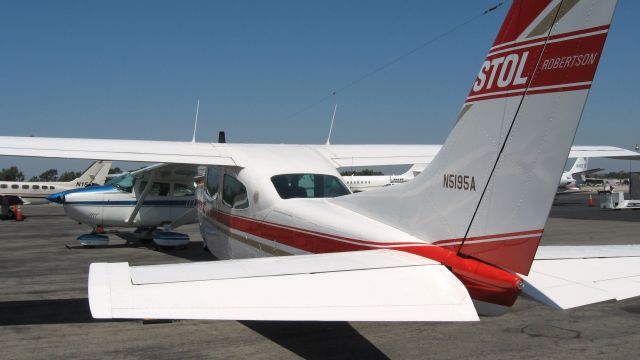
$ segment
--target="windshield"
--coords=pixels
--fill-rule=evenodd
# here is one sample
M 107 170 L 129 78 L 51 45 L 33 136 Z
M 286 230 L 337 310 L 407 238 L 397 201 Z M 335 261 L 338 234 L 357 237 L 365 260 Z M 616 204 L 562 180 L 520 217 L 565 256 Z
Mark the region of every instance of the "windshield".
M 271 180 L 278 193 L 282 199 L 299 198 L 331 198 L 351 194 L 348 189 L 336 176 L 317 174 L 285 174 L 272 176 Z
M 136 181 L 136 178 L 130 174 L 125 174 L 115 178 L 106 183 L 106 185 L 111 185 L 119 190 L 124 192 L 131 193 Z

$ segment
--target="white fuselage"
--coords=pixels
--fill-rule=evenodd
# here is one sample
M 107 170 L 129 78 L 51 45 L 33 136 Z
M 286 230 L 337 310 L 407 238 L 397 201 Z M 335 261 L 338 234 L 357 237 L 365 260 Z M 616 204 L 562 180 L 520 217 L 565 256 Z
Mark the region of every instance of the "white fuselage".
M 148 195 L 134 217 L 131 219 L 141 193 L 139 181 L 129 192 L 110 185 L 90 188 L 78 191 L 73 191 L 64 194 L 63 206 L 66 214 L 74 220 L 94 227 L 98 226 L 111 227 L 155 227 L 167 224 L 177 224 L 174 226 L 198 222 L 195 208 L 195 196 L 192 190 L 188 195 L 183 192 L 178 195 L 176 189 L 179 184 L 183 190 L 189 185 L 173 182 L 166 182 L 166 191 Z M 188 186 L 193 189 L 193 185 Z
M 26 182 L 0 181 L 0 197 L 5 196 L 11 196 L 21 198 L 24 205 L 37 205 L 50 203 L 47 199 L 48 196 L 62 191 L 84 187 L 90 184 L 73 181 L 71 182 Z
M 263 156 L 258 152 L 253 152 L 250 145 L 245 150 L 255 164 L 245 168 L 223 166 L 215 167 L 219 170 L 218 181 L 219 191 L 213 194 L 210 190 L 211 178 L 207 177 L 204 185 L 197 187 L 198 213 L 202 235 L 210 251 L 219 259 L 245 258 L 280 255 L 316 253 L 410 246 L 428 246 L 429 244 L 402 231 L 332 203 L 325 198 L 296 198 L 282 199 L 271 180 L 273 176 L 283 174 L 321 174 L 341 179 L 340 175 L 332 165 L 313 151 L 301 147 L 294 156 L 287 155 L 287 162 L 272 161 L 278 156 Z M 246 189 L 247 208 L 235 209 L 224 201 L 225 182 L 228 177 L 236 178 Z

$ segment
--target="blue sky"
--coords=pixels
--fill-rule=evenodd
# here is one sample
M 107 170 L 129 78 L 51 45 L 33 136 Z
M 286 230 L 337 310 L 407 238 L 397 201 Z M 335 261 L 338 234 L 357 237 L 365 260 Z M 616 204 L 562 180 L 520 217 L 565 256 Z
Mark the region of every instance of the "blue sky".
M 299 112 L 349 83 L 490 7 L 498 1 L 455 1 L 443 2 L 411 1 L 236 1 L 7 1 L 0 3 L 0 119 L 1 135 L 146 139 L 153 140 L 191 140 L 196 99 L 201 99 L 198 141 L 216 141 L 218 129 L 226 130 L 228 141 L 266 143 L 322 143 L 326 137 L 333 102 L 338 104 L 333 143 L 442 143 L 450 130 L 463 101 L 508 8 L 509 2 L 494 12 L 480 18 L 306 111 Z M 613 145 L 627 148 L 640 142 L 638 72 L 636 68 L 640 52 L 640 27 L 636 20 L 640 10 L 640 1 L 621 0 L 575 142 L 582 145 Z M 81 170 L 88 161 L 0 158 L 0 167 L 18 165 L 29 177 L 50 168 Z M 614 170 L 628 168 L 628 162 L 593 160 L 592 164 Z

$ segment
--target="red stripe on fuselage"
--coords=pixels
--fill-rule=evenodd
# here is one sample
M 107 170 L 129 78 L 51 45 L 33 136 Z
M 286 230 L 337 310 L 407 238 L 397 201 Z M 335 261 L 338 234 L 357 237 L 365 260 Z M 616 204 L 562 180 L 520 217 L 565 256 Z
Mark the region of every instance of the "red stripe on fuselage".
M 428 243 L 413 243 L 373 242 L 336 236 L 299 228 L 295 228 L 285 225 L 267 222 L 225 213 L 212 209 L 206 211 L 199 201 L 198 206 L 199 211 L 212 220 L 229 228 L 235 230 L 311 253 L 323 253 L 366 250 L 386 248 L 408 252 L 434 260 L 451 267 L 453 272 L 463 283 L 468 290 L 472 298 L 507 306 L 511 306 L 520 292 L 509 284 L 518 280 L 517 276 L 508 274 L 497 268 L 483 264 L 485 271 L 484 276 L 488 272 L 492 279 L 507 279 L 502 283 L 498 282 L 498 286 L 480 281 L 474 274 L 467 271 L 469 269 L 476 269 L 478 265 L 470 266 L 465 263 L 477 261 L 470 259 L 463 259 L 457 256 L 455 252 L 440 246 L 435 246 Z M 485 239 L 493 237 L 500 238 L 517 234 L 539 233 L 541 230 L 530 231 L 475 237 Z

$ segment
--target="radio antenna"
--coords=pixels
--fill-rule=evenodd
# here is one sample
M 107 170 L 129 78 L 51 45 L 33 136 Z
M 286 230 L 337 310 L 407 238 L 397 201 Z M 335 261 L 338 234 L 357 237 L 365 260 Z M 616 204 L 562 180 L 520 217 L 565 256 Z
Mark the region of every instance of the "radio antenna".
M 192 140 L 192 143 L 195 143 L 197 127 L 198 122 L 199 106 L 199 98 L 197 101 L 197 106 L 196 111 L 194 128 Z
M 337 104 L 335 104 L 334 107 L 331 119 L 330 127 L 328 137 L 326 141 L 326 145 L 330 145 L 330 140 L 335 117 L 337 108 Z

